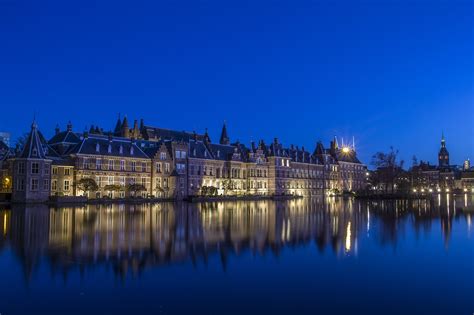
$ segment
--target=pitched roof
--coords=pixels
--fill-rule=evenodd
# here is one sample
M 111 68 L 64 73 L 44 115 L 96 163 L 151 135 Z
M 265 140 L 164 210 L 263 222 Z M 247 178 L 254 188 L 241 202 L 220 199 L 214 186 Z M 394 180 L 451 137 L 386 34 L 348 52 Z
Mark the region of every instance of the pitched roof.
M 214 158 L 213 154 L 206 146 L 203 141 L 189 140 L 189 157 L 193 158 L 208 159 L 212 159 Z
M 145 152 L 135 142 L 125 138 L 113 137 L 109 138 L 108 136 L 98 135 L 90 135 L 90 136 L 82 138 L 79 143 L 74 146 L 71 150 L 66 153 L 71 154 L 76 154 L 99 155 L 110 156 L 144 158 L 149 158 Z
M 69 130 L 68 130 L 57 133 L 48 141 L 48 144 L 52 145 L 61 143 L 62 144 L 76 144 L 80 142 L 80 136 L 77 134 Z
M 190 132 L 173 130 L 149 126 L 145 126 L 143 131 L 144 135 L 143 135 L 145 139 L 150 140 L 156 139 L 161 140 L 168 140 L 185 141 L 187 142 L 196 138 L 196 139 L 201 141 L 204 139 L 204 135 L 201 135 Z
M 47 159 L 53 157 L 60 157 L 47 143 L 45 139 L 39 130 L 37 125 L 35 121 L 34 121 L 31 126 L 30 132 L 24 146 L 22 150 L 18 156 L 20 158 L 26 158 Z

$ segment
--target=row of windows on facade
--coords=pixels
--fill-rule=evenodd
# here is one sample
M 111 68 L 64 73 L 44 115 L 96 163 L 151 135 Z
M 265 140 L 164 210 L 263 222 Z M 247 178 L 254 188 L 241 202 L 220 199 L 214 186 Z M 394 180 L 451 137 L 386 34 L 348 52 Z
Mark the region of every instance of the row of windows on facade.
M 146 162 L 129 161 L 127 164 L 125 160 L 104 160 L 97 158 L 93 159 L 83 158 L 82 165 L 83 169 L 111 170 L 115 170 L 126 171 L 128 170 L 133 171 L 139 171 L 143 172 L 147 171 L 148 163 Z
M 300 183 L 301 182 L 277 182 L 277 184 L 276 184 L 278 188 L 297 189 L 322 189 L 323 187 L 323 182 L 317 182 L 315 183 L 308 181 Z
M 248 172 L 246 170 L 242 170 L 238 168 L 224 169 L 218 167 L 214 168 L 214 167 L 203 166 L 197 165 L 199 166 L 190 165 L 189 170 L 189 175 L 193 175 L 216 176 L 218 178 L 222 177 L 241 178 L 252 177 L 267 177 L 267 169 L 249 169 Z
M 278 170 L 277 168 L 276 173 L 276 177 L 298 178 L 315 178 L 319 177 L 323 175 L 323 171 L 317 170 L 309 170 L 305 169 L 303 170 L 299 169 L 285 170 Z
M 16 180 L 16 190 L 19 191 L 23 191 L 27 190 L 32 191 L 39 191 L 40 189 L 40 180 L 36 178 L 31 178 L 29 182 L 29 187 L 26 187 L 26 182 L 24 178 L 20 178 Z M 43 179 L 42 183 L 41 190 L 45 191 L 49 191 L 50 189 L 50 183 L 49 179 Z
M 267 182 L 265 181 L 250 181 L 248 184 L 244 181 L 241 182 L 237 181 L 236 182 L 232 182 L 228 184 L 228 188 L 233 189 L 240 190 L 240 189 L 244 190 L 249 189 L 267 189 Z M 203 181 L 202 186 L 210 186 L 215 187 L 219 189 L 224 189 L 225 185 L 224 186 L 224 182 L 221 182 Z M 199 189 L 201 188 L 200 181 L 196 180 L 192 180 L 191 179 L 190 184 L 191 189 Z
M 32 162 L 31 165 L 30 173 L 33 174 L 40 174 L 41 169 L 40 164 L 41 163 L 36 162 Z M 20 175 L 26 174 L 26 166 L 25 162 L 19 162 L 17 165 L 17 174 L 21 174 Z M 45 166 L 43 170 L 45 176 L 50 174 L 50 166 L 49 164 L 45 164 Z

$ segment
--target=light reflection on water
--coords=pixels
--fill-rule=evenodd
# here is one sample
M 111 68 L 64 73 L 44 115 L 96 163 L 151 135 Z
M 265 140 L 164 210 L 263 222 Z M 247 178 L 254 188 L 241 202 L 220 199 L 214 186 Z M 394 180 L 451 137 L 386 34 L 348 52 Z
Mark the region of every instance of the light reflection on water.
M 169 203 L 134 205 L 126 204 L 91 205 L 74 207 L 50 208 L 44 205 L 28 206 L 15 205 L 10 209 L 5 208 L 0 211 L 0 266 L 5 267 L 12 261 L 7 259 L 11 256 L 25 280 L 14 287 L 33 287 L 40 282 L 43 290 L 56 290 L 57 286 L 52 279 L 62 276 L 65 285 L 76 286 L 75 280 L 69 280 L 68 274 L 79 273 L 82 283 L 98 276 L 94 271 L 111 274 L 116 278 L 125 279 L 120 286 L 127 286 L 128 276 L 143 282 L 155 279 L 154 270 L 174 270 L 175 265 L 192 271 L 199 265 L 206 265 L 217 270 L 211 277 L 226 290 L 225 273 L 238 273 L 239 264 L 249 273 L 254 271 L 255 258 L 267 256 L 290 260 L 304 252 L 303 260 L 292 261 L 292 268 L 308 268 L 304 262 L 319 262 L 325 255 L 335 256 L 334 263 L 324 265 L 330 273 L 335 271 L 338 260 L 352 265 L 352 261 L 364 261 L 373 255 L 386 254 L 386 248 L 402 250 L 393 256 L 413 255 L 413 262 L 420 258 L 415 254 L 402 252 L 407 243 L 422 243 L 419 235 L 442 242 L 443 252 L 431 241 L 433 261 L 436 265 L 436 256 L 449 254 L 453 233 L 461 232 L 462 238 L 457 245 L 466 246 L 467 253 L 458 259 L 472 259 L 472 218 L 474 214 L 473 195 L 454 198 L 439 197 L 429 201 L 379 201 L 361 202 L 350 199 L 318 198 L 287 201 L 244 201 L 191 204 L 185 203 Z M 353 277 L 349 270 L 338 270 L 347 280 Z M 0 302 L 0 306 L 15 313 L 13 305 Z M 301 312 L 314 311 L 309 300 L 307 305 L 301 308 Z M 275 261 L 264 260 L 262 265 L 274 268 Z M 169 307 L 171 313 L 188 312 L 183 309 Z M 238 257 L 249 255 L 254 260 L 242 262 Z M 370 266 L 362 266 L 360 270 L 370 275 Z M 8 267 L 10 271 L 2 268 L 0 276 L 17 269 Z M 202 312 L 212 311 L 204 305 L 197 305 Z M 254 274 L 248 281 L 258 281 L 258 275 Z M 292 270 L 278 269 L 280 275 Z M 468 309 L 473 302 L 462 301 Z M 38 306 L 32 299 L 31 306 L 34 310 Z M 468 285 L 474 276 L 467 274 Z M 172 281 L 166 278 L 157 278 L 156 281 Z M 265 289 L 270 292 L 276 289 L 270 286 Z M 308 276 L 316 271 L 307 269 Z M 393 268 L 392 264 L 387 261 L 387 268 Z

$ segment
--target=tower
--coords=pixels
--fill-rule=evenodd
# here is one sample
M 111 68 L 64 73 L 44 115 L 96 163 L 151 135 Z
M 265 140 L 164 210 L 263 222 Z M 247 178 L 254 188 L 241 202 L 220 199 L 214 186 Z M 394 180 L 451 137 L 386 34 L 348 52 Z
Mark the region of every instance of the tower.
M 224 145 L 228 145 L 230 144 L 230 140 L 228 136 L 226 127 L 226 123 L 224 122 L 221 133 L 220 140 L 220 144 Z
M 446 147 L 446 143 L 445 139 L 444 134 L 442 134 L 441 143 L 441 147 L 439 151 L 438 158 L 439 163 L 439 167 L 448 167 L 449 165 L 449 153 Z
M 52 160 L 47 157 L 48 152 L 45 140 L 39 131 L 36 122 L 33 121 L 30 132 L 22 150 L 17 157 L 13 158 L 13 176 L 14 184 L 12 190 L 12 201 L 17 202 L 44 202 L 48 200 L 50 193 L 51 171 L 51 166 Z

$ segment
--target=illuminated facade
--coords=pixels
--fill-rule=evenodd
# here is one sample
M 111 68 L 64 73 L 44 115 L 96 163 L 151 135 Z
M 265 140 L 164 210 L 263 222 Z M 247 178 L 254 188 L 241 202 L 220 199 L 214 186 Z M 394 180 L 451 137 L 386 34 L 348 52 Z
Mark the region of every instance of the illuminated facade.
M 474 171 L 470 166 L 469 160 L 465 161 L 462 167 L 449 164 L 450 158 L 449 153 L 447 149 L 445 136 L 442 134 L 440 149 L 438 153 L 438 165 L 431 165 L 430 163 L 422 161 L 410 169 L 412 190 L 417 193 L 450 193 L 456 190 L 459 192 L 467 192 L 474 193 Z
M 14 201 L 45 201 L 51 196 L 86 196 L 90 198 L 112 198 L 145 197 L 183 199 L 193 196 L 230 196 L 257 195 L 262 196 L 285 195 L 314 196 L 330 193 L 357 191 L 365 188 L 365 177 L 366 167 L 357 158 L 354 146 L 339 146 L 335 138 L 327 150 L 320 141 L 312 153 L 303 147 L 294 146 L 284 147 L 276 138 L 269 146 L 262 140 L 247 147 L 239 141 L 231 143 L 224 123 L 219 143 L 213 143 L 207 131 L 203 134 L 164 129 L 145 125 L 143 121 L 135 121 L 131 129 L 125 116 L 123 120 L 119 118 L 113 131 L 107 132 L 97 126 L 81 133 L 74 132 L 71 122 L 63 132 L 56 126 L 54 136 L 47 142 L 35 124 L 30 133 L 37 156 L 24 155 L 31 150 L 29 146 L 5 161 L 12 161 L 14 165 L 10 168 L 14 183 L 12 190 Z M 40 166 L 41 177 L 31 171 L 31 162 L 38 158 Z M 36 189 L 26 194 L 28 185 Z M 41 198 L 35 198 L 39 193 Z

